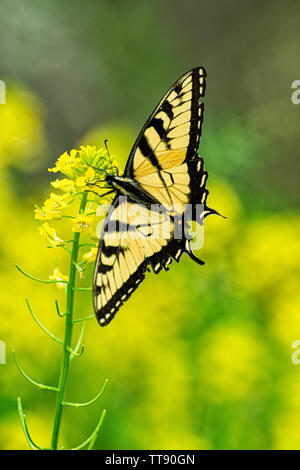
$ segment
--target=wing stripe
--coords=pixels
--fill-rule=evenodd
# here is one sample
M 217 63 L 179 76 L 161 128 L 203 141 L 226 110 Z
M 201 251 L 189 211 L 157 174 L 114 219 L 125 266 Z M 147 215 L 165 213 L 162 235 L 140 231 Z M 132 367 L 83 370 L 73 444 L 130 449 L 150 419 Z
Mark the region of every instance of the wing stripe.
M 166 99 L 161 106 L 160 110 L 166 113 L 166 114 L 169 118 L 171 121 L 173 118 L 173 108 L 169 101 Z
M 177 104 L 172 104 L 173 109 L 174 108 L 175 108 L 182 105 L 186 103 L 188 103 L 192 101 L 192 98 L 188 98 L 190 99 L 183 100 L 179 100 L 179 103 Z M 178 95 L 177 97 L 173 98 L 171 102 L 172 103 L 176 100 L 180 98 L 179 97 Z
M 156 167 L 157 169 L 161 169 L 160 165 L 157 158 L 155 156 L 146 136 L 144 135 L 143 135 L 139 144 L 139 148 L 143 155 L 151 161 L 152 165 Z
M 153 119 L 151 122 L 151 127 L 155 127 L 154 128 L 158 134 L 161 139 L 165 139 L 166 138 L 165 133 L 164 123 L 162 119 L 158 118 L 153 118 Z
M 116 255 L 120 249 L 120 247 L 118 246 L 111 246 L 113 245 L 107 246 L 104 242 L 102 249 L 103 254 L 108 257 L 111 257 L 112 255 Z

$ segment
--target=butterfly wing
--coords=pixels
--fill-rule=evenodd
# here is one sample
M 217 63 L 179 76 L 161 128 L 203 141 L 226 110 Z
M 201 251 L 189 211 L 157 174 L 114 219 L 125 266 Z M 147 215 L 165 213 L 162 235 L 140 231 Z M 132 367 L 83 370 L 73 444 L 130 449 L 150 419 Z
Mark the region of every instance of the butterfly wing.
M 209 212 L 205 206 L 206 199 L 208 192 L 205 187 L 207 174 L 203 167 L 203 160 L 197 155 L 204 113 L 204 104 L 199 102 L 200 98 L 205 96 L 206 73 L 203 67 L 197 67 L 183 75 L 171 88 L 163 98 L 146 123 L 136 141 L 131 152 L 125 171 L 125 175 L 134 179 L 143 190 L 151 194 L 160 204 L 181 214 L 185 211 L 186 204 L 203 204 L 205 215 Z
M 103 226 L 94 276 L 94 308 L 100 325 L 105 326 L 111 321 L 123 303 L 128 299 L 145 277 L 145 272 L 151 267 L 156 274 L 163 268 L 167 269 L 174 258 L 178 262 L 182 254 L 186 249 L 187 240 L 183 236 L 178 239 L 174 239 L 175 223 L 166 213 L 150 211 L 146 207 L 131 201 L 124 196 L 117 196 L 114 200 Z
M 160 167 L 158 157 L 172 150 L 181 150 L 178 155 L 173 153 L 169 163 L 173 162 L 177 166 L 185 160 L 189 160 L 197 151 L 199 144 L 203 119 L 204 104 L 199 102 L 200 97 L 204 97 L 206 84 L 206 70 L 202 67 L 198 67 L 189 71 L 177 80 L 162 99 L 143 127 L 131 151 L 125 170 L 125 176 L 134 177 L 136 173 L 143 172 L 143 173 L 151 171 L 151 164 L 159 171 Z

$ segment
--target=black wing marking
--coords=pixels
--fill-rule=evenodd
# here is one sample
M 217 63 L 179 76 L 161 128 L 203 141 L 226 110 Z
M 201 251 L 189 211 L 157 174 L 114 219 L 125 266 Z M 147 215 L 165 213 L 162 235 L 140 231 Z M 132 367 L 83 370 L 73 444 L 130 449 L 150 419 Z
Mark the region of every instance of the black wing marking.
M 145 124 L 138 137 L 131 151 L 125 170 L 124 175 L 130 177 L 134 177 L 134 174 L 141 165 L 145 164 L 145 160 L 149 162 L 160 171 L 160 166 L 158 156 L 168 151 L 173 150 L 184 149 L 184 157 L 187 161 L 194 156 L 198 149 L 203 120 L 204 104 L 199 104 L 199 99 L 204 96 L 206 84 L 206 70 L 202 67 L 197 67 L 188 72 L 176 81 L 160 102 Z

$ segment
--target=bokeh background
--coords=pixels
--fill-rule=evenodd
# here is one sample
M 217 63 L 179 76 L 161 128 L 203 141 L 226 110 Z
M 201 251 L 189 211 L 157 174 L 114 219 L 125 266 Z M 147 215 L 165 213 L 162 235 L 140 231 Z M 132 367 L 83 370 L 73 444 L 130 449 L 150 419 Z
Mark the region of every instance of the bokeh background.
M 45 336 L 29 316 L 24 299 L 29 298 L 35 312 L 48 328 L 59 336 L 63 334 L 63 323 L 55 313 L 54 299 L 63 304 L 63 293 L 50 285 L 37 284 L 16 272 L 15 263 L 35 276 L 46 277 L 52 272 L 59 254 L 41 239 L 33 213 L 34 203 L 41 203 L 50 192 L 48 169 L 60 154 L 83 143 L 102 147 L 104 138 L 109 140 L 110 150 L 122 169 L 138 131 L 162 95 L 177 77 L 194 66 L 203 64 L 208 72 L 205 119 L 199 152 L 204 158 L 208 173 L 209 204 L 228 218 L 211 217 L 206 220 L 204 245 L 200 256 L 207 263 L 202 268 L 185 257 L 167 273 L 150 274 L 109 327 L 100 329 L 95 320 L 89 320 L 85 334 L 83 356 L 72 363 L 67 399 L 84 402 L 94 396 L 107 376 L 109 385 L 103 397 L 89 408 L 65 410 L 60 444 L 66 447 L 77 445 L 91 432 L 103 407 L 109 410 L 95 447 L 101 449 L 300 449 L 300 367 L 292 363 L 292 342 L 300 338 L 300 306 L 299 283 L 300 251 L 299 179 L 300 107 L 291 103 L 291 83 L 299 77 L 299 32 L 300 4 L 293 1 L 154 1 L 148 2 L 132 1 L 0 0 L 0 77 L 7 85 L 6 105 L 0 105 L 0 189 L 1 197 L 0 280 L 1 340 L 6 343 L 6 365 L 0 365 L 0 447 L 4 449 L 28 448 L 16 412 L 16 397 L 21 395 L 33 439 L 42 445 L 49 446 L 54 408 L 54 396 L 50 392 L 38 390 L 19 376 L 10 351 L 15 348 L 25 370 L 38 381 L 53 384 L 57 382 L 61 352 L 58 345 Z M 76 312 L 80 316 L 92 314 L 91 293 L 81 292 L 77 299 Z M 85 280 L 86 286 L 91 284 L 92 266 Z

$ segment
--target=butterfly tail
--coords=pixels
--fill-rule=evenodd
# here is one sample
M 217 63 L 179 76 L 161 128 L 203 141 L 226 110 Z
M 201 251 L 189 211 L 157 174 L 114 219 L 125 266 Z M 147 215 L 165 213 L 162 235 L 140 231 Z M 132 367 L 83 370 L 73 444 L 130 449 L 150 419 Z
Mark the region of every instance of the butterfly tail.
M 191 245 L 191 240 L 189 239 L 187 239 L 186 242 L 185 252 L 188 254 L 191 259 L 201 265 L 204 265 L 205 263 L 205 262 L 199 259 L 193 251 Z

